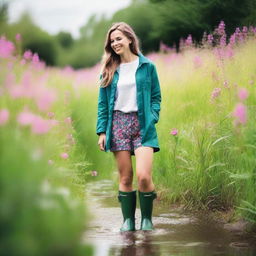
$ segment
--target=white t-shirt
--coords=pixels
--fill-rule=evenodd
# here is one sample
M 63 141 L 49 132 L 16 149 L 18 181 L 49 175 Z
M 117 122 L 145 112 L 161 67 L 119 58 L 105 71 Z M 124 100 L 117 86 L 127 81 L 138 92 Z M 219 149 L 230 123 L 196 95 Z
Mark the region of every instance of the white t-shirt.
M 121 63 L 120 66 L 119 75 L 119 79 L 117 84 L 117 88 L 115 97 L 115 101 L 114 110 L 119 110 L 126 113 L 138 111 L 137 100 L 136 86 L 135 73 L 137 69 L 139 62 L 139 58 L 137 58 L 137 59 L 131 62 L 125 63 Z

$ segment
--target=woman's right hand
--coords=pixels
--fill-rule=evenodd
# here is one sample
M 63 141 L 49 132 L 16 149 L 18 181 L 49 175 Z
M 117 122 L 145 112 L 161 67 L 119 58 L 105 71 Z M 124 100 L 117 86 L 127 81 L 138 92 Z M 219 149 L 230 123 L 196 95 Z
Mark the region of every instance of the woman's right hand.
M 99 136 L 98 145 L 100 146 L 100 150 L 103 151 L 104 151 L 104 149 L 106 141 L 106 134 L 105 133 L 101 133 Z

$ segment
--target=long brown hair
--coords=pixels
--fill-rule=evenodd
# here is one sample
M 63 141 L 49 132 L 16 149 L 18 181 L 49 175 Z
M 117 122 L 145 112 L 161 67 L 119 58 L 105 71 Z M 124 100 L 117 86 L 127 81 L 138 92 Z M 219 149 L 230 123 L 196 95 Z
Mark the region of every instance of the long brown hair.
M 119 65 L 121 61 L 120 56 L 114 52 L 114 51 L 111 46 L 111 42 L 110 37 L 112 32 L 116 30 L 118 30 L 122 32 L 127 38 L 131 40 L 130 47 L 131 52 L 138 56 L 139 52 L 139 41 L 133 29 L 127 23 L 123 22 L 119 22 L 117 23 L 113 23 L 110 29 L 108 30 L 105 43 L 104 49 L 104 53 L 102 57 L 102 79 L 100 83 L 101 87 L 105 87 L 109 85 L 111 82 L 113 78 L 114 73 L 116 69 Z

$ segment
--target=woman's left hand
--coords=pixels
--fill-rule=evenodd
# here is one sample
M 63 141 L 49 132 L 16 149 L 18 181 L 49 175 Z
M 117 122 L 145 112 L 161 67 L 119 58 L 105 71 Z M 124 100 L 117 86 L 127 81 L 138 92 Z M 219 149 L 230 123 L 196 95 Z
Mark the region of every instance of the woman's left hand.
M 104 151 L 106 139 L 106 134 L 105 133 L 101 133 L 99 137 L 98 144 L 100 146 L 100 150 L 103 151 Z

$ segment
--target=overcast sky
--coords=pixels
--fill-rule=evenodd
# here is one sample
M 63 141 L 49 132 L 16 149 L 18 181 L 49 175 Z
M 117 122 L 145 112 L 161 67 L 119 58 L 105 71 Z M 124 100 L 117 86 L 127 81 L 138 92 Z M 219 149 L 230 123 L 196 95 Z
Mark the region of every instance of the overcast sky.
M 9 22 L 15 22 L 20 16 L 24 10 L 29 10 L 35 23 L 45 30 L 52 34 L 56 34 L 61 30 L 68 31 L 72 34 L 74 38 L 79 38 L 79 28 L 85 24 L 90 16 L 90 15 L 94 13 L 99 14 L 105 13 L 108 17 L 116 11 L 124 7 L 128 6 L 131 0 L 9 0 Z

